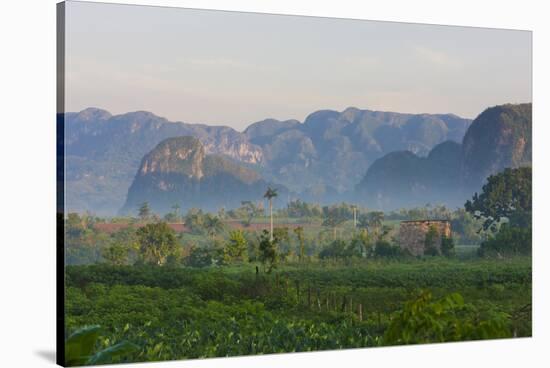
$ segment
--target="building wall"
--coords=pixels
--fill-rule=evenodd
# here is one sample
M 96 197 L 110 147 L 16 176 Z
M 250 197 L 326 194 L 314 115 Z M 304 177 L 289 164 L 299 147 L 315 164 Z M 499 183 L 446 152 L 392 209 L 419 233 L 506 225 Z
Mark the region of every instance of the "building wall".
M 437 230 L 438 234 L 435 241 L 435 246 L 439 251 L 441 248 L 441 240 L 442 236 L 451 237 L 451 226 L 449 221 L 433 220 L 422 220 L 420 221 L 405 221 L 400 223 L 399 238 L 399 243 L 402 249 L 407 249 L 415 256 L 424 254 L 424 245 L 425 239 L 430 227 L 434 226 Z

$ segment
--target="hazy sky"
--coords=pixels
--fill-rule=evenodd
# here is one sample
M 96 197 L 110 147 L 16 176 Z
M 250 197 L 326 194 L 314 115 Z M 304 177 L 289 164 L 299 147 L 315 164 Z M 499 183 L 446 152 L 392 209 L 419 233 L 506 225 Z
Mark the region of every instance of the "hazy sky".
M 289 16 L 76 2 L 68 2 L 66 24 L 66 111 L 78 111 L 91 106 L 104 108 L 115 114 L 145 109 L 173 121 L 228 125 L 241 130 L 251 123 L 268 117 L 303 120 L 310 112 L 321 109 L 342 110 L 349 106 L 367 109 L 403 112 L 454 113 L 461 116 L 473 118 L 489 105 L 531 101 L 531 32 L 517 31 Z

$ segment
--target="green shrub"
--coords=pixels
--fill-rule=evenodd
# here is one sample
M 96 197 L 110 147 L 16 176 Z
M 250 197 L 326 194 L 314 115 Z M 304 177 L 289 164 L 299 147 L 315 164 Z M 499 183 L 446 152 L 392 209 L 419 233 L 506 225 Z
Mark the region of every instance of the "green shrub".
M 496 312 L 481 314 L 473 305 L 465 304 L 462 296 L 458 293 L 452 293 L 438 300 L 433 300 L 430 292 L 424 291 L 415 299 L 406 303 L 401 311 L 395 314 L 383 337 L 383 345 L 427 343 L 443 342 L 512 337 L 508 322 L 508 314 L 501 312 Z
M 393 245 L 389 242 L 384 240 L 378 240 L 375 245 L 374 253 L 375 257 L 379 258 L 383 258 L 396 259 L 403 257 L 405 254 L 403 250 L 397 245 Z
M 440 254 L 440 252 L 436 246 L 437 236 L 438 238 L 438 232 L 437 228 L 433 225 L 432 224 L 426 234 L 424 244 L 424 255 L 431 256 L 436 256 Z
M 503 224 L 497 234 L 482 243 L 478 251 L 480 256 L 485 257 L 501 256 L 524 255 L 531 255 L 532 249 L 532 232 L 531 228 L 524 228 L 511 226 L 508 224 Z
M 441 241 L 441 251 L 442 255 L 447 257 L 451 257 L 455 255 L 455 247 L 453 238 L 451 237 L 442 236 Z
M 342 240 L 333 240 L 329 245 L 322 249 L 319 255 L 319 259 L 336 258 L 344 258 L 348 256 L 346 242 Z

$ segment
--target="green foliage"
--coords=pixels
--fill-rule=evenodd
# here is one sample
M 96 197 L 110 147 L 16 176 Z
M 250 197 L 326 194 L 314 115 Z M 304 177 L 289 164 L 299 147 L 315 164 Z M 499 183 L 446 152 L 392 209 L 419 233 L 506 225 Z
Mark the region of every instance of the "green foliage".
M 436 226 L 432 225 L 433 226 L 430 226 L 427 233 L 426 234 L 424 242 L 424 255 L 435 256 L 439 255 L 440 251 L 437 247 L 436 243 L 438 240 L 439 234 Z
M 360 226 L 376 233 L 381 229 L 384 218 L 384 213 L 380 211 L 374 211 L 359 215 L 358 221 Z
M 343 240 L 338 239 L 333 241 L 321 250 L 319 254 L 319 258 L 322 259 L 341 258 L 342 259 L 356 257 L 367 257 L 370 253 L 371 249 L 370 245 L 370 241 L 364 233 L 361 233 L 357 235 L 348 243 Z
M 151 216 L 151 211 L 148 202 L 143 202 L 140 206 L 138 210 L 138 217 L 142 220 L 140 221 L 145 221 L 149 220 Z
M 288 229 L 287 227 L 278 227 L 274 229 L 273 234 L 274 238 L 276 238 L 278 244 L 280 244 L 284 242 L 289 242 L 290 240 Z
M 332 242 L 319 253 L 319 259 L 334 258 L 343 258 L 348 257 L 348 249 L 345 241 L 341 240 L 335 240 Z
M 190 251 L 188 257 L 186 257 L 184 262 L 187 266 L 194 267 L 202 268 L 203 267 L 207 267 L 216 264 L 217 251 L 209 248 L 192 246 Z
M 115 243 L 103 249 L 102 254 L 103 258 L 111 264 L 116 265 L 122 265 L 128 263 L 128 255 L 129 249 L 124 245 L 119 243 Z
M 69 366 L 94 365 L 111 363 L 116 362 L 122 362 L 119 360 L 115 362 L 115 359 L 127 356 L 139 349 L 135 344 L 125 341 L 120 342 L 114 345 L 106 347 L 100 350 L 96 350 L 96 347 L 99 343 L 101 328 L 96 325 L 81 328 L 72 333 L 67 339 L 65 343 L 65 364 Z
M 465 244 L 479 244 L 482 239 L 481 233 L 480 235 L 479 230 L 482 226 L 482 220 L 476 219 L 472 213 L 468 212 L 464 208 L 460 208 L 452 213 L 451 218 L 451 225 L 453 233 L 453 236 L 457 237 L 457 242 Z
M 375 245 L 374 252 L 374 256 L 378 258 L 398 259 L 404 256 L 402 249 L 397 245 L 393 245 L 389 242 L 384 240 L 378 240 Z
M 65 232 L 66 262 L 69 264 L 78 264 L 100 262 L 102 261 L 102 253 L 103 249 L 111 244 L 112 238 L 107 234 L 95 231 L 94 226 L 98 219 L 88 214 L 80 215 L 76 213 L 69 213 L 65 222 Z
M 225 247 L 224 251 L 224 255 L 227 262 L 236 261 L 248 261 L 248 256 L 247 252 L 248 250 L 248 245 L 247 241 L 244 236 L 243 232 L 240 230 L 236 230 L 229 233 L 229 239 Z
M 270 239 L 270 235 L 267 230 L 263 230 L 260 236 L 259 247 L 259 261 L 263 264 L 265 269 L 267 273 L 270 273 L 277 265 L 279 259 L 279 255 L 277 249 L 277 238 Z
M 283 226 L 274 228 L 273 233 L 274 241 L 276 245 L 278 252 L 279 256 L 279 260 L 283 262 L 287 261 L 289 259 L 294 257 L 295 253 L 291 243 L 291 238 L 289 232 L 289 228 Z
M 304 228 L 301 226 L 297 227 L 293 230 L 293 231 L 296 236 L 298 240 L 298 249 L 297 253 L 299 256 L 299 261 L 303 261 L 305 257 L 305 245 L 304 232 Z
M 204 223 L 203 225 L 208 235 L 213 238 L 216 235 L 224 230 L 224 225 L 220 218 L 218 216 L 210 215 L 212 214 L 207 214 L 204 218 Z
M 330 206 L 324 206 L 322 209 L 323 219 L 323 226 L 334 228 L 340 225 L 346 221 L 353 218 L 353 207 L 346 203 L 343 203 Z
M 205 215 L 201 209 L 193 208 L 188 210 L 184 220 L 186 227 L 190 229 L 192 233 L 196 234 L 200 234 L 205 231 L 204 225 L 205 223 Z
M 171 209 L 172 211 L 168 213 L 164 216 L 164 220 L 169 223 L 172 223 L 181 222 L 182 219 L 180 213 L 180 209 L 181 209 L 180 205 L 176 203 L 177 204 L 172 205 Z
M 423 207 L 402 208 L 397 211 L 392 211 L 387 217 L 388 219 L 397 220 L 422 220 L 426 219 L 435 218 L 434 214 L 430 213 L 431 205 L 427 204 Z
M 269 187 L 268 187 L 264 195 L 264 199 L 265 198 L 271 201 L 272 199 L 273 198 L 278 196 L 278 193 L 277 189 Z
M 299 200 L 294 200 L 289 202 L 287 206 L 286 214 L 290 217 L 297 218 L 315 218 L 320 217 L 322 213 L 320 206 L 316 204 L 312 204 Z
M 508 323 L 508 314 L 500 312 L 492 312 L 484 316 L 472 305 L 464 303 L 463 297 L 458 293 L 453 293 L 434 301 L 431 293 L 425 291 L 415 299 L 406 303 L 401 311 L 394 315 L 388 328 L 384 334 L 382 342 L 383 345 L 412 344 L 499 338 L 504 338 L 512 336 Z
M 455 254 L 455 247 L 453 238 L 451 237 L 442 236 L 441 241 L 441 252 L 443 256 L 448 257 L 453 257 Z
M 506 169 L 502 172 L 498 174 L 489 176 L 487 183 L 483 186 L 481 195 L 475 194 L 472 200 L 468 200 L 464 206 L 467 211 L 484 220 L 483 225 L 483 230 L 490 230 L 495 233 L 498 229 L 498 223 L 505 218 L 513 226 L 517 226 L 527 228 L 531 226 L 532 218 L 532 171 L 531 167 L 523 167 L 515 169 Z
M 242 206 L 240 209 L 237 209 L 237 212 L 241 211 L 245 213 L 246 217 L 245 221 L 242 223 L 246 226 L 250 226 L 251 223 L 253 218 L 257 216 L 261 216 L 262 212 L 262 209 L 258 208 L 252 201 L 245 201 L 241 202 Z
M 77 213 L 69 213 L 66 222 L 65 226 L 66 236 L 70 239 L 75 239 L 81 237 L 84 233 L 86 229 L 83 223 L 83 221 Z
M 100 325 L 104 327 L 104 338 L 98 338 L 93 351 L 105 351 L 95 362 L 145 361 L 330 349 L 442 341 L 460 341 L 472 339 L 531 335 L 531 258 L 522 256 L 496 260 L 480 258 L 464 261 L 454 258 L 454 239 L 442 237 L 440 257 L 413 258 L 393 243 L 395 224 L 380 212 L 360 216 L 360 223 L 370 230 L 353 228 L 351 206 L 343 204 L 326 209 L 325 214 L 340 220 L 341 235 L 337 238 L 321 228 L 321 219 L 311 222 L 289 221 L 301 225 L 290 232 L 288 227 L 274 228 L 272 240 L 268 231 L 258 232 L 255 222 L 247 231 L 238 230 L 225 232 L 221 217 L 194 210 L 187 212 L 186 225 L 193 232 L 177 235 L 164 223 L 153 223 L 139 229 L 131 227 L 110 234 L 97 232 L 92 225 L 96 219 L 87 215 L 69 216 L 66 221 L 66 232 L 73 258 L 77 251 L 89 250 L 92 263 L 107 260 L 109 264 L 66 267 L 67 332 L 83 326 Z M 484 256 L 499 248 L 497 255 L 522 255 L 529 229 L 511 229 L 502 224 L 501 231 L 482 246 Z M 471 212 L 454 212 L 450 216 L 465 226 L 460 234 L 467 234 L 476 223 Z M 136 351 L 124 355 L 108 356 L 124 349 L 113 342 L 128 341 L 138 347 Z M 449 211 L 441 206 L 426 205 L 422 211 L 439 216 Z M 297 202 L 283 211 L 307 211 L 313 208 Z M 430 295 L 411 298 L 419 288 L 429 289 Z M 426 245 L 435 245 L 436 234 L 432 234 Z M 489 242 L 498 240 L 506 252 Z M 265 272 L 260 273 L 257 262 L 262 262 Z M 137 256 L 141 261 L 130 267 Z M 457 291 L 468 303 L 461 301 Z M 175 267 L 155 267 L 160 264 Z
M 370 237 L 366 231 L 362 231 L 354 235 L 349 245 L 350 255 L 360 257 L 364 257 L 364 258 L 373 256 L 374 246 L 373 242 Z
M 522 285 L 520 290 L 528 290 L 532 280 L 531 275 L 532 270 L 531 259 L 526 257 L 519 257 L 501 260 L 483 259 L 464 261 L 435 257 L 420 261 L 412 260 L 399 262 L 371 261 L 362 262 L 351 267 L 346 264 L 331 264 L 321 263 L 316 266 L 312 264 L 307 267 L 291 267 L 281 268 L 280 272 L 284 272 L 290 279 L 295 279 L 314 284 L 322 284 L 350 288 L 403 288 L 407 289 L 426 288 L 457 290 L 464 290 L 470 287 L 482 290 L 494 285 Z M 116 267 L 104 264 L 84 266 L 66 266 L 66 286 L 83 287 L 95 283 L 111 286 L 119 284 L 136 285 L 174 289 L 196 284 L 198 279 L 208 275 L 224 274 L 227 279 L 255 282 L 252 268 L 217 268 L 205 269 L 181 268 L 170 268 L 147 266 L 124 266 Z
M 114 358 L 111 362 L 182 359 L 374 346 L 427 341 L 460 341 L 481 338 L 508 337 L 513 330 L 517 336 L 530 336 L 531 266 L 530 258 L 519 258 L 496 261 L 479 259 L 466 262 L 435 257 L 427 259 L 396 262 L 368 261 L 355 264 L 334 263 L 331 259 L 318 264 L 282 266 L 270 274 L 255 275 L 254 265 L 241 264 L 227 267 L 191 268 L 174 268 L 147 266 L 67 266 L 66 271 L 66 319 L 69 332 L 87 325 L 100 325 L 104 327 L 104 337 L 95 345 L 98 351 L 121 341 L 131 342 L 140 348 L 127 356 Z M 434 297 L 416 304 L 415 290 L 419 288 L 429 289 Z M 443 300 L 457 290 L 468 303 L 461 306 Z M 412 313 L 417 319 L 404 318 L 403 313 Z M 357 311 L 362 304 L 363 317 L 360 321 Z M 502 324 L 506 327 L 506 334 L 500 335 Z M 394 325 L 401 321 L 403 328 Z M 394 341 L 390 331 L 393 325 Z
M 156 265 L 161 265 L 165 264 L 169 256 L 174 254 L 176 252 L 177 242 L 175 233 L 165 222 L 146 224 L 137 230 L 137 236 L 140 247 L 140 256 L 143 261 L 149 264 Z
M 503 224 L 498 233 L 482 243 L 478 251 L 480 256 L 484 257 L 488 257 L 499 256 L 497 257 L 520 255 L 531 255 L 532 249 L 532 229 L 512 226 L 508 224 Z

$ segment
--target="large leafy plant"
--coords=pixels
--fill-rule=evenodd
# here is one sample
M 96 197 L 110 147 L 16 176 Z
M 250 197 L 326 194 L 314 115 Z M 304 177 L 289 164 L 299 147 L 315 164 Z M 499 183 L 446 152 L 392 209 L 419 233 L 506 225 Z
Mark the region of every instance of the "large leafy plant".
M 101 326 L 94 325 L 81 328 L 70 335 L 66 341 L 65 346 L 65 363 L 69 366 L 94 365 L 112 363 L 113 359 L 125 356 L 137 350 L 137 346 L 129 342 L 125 341 L 120 342 L 102 349 L 97 349 L 101 333 Z
M 383 345 L 409 344 L 443 342 L 511 337 L 512 333 L 509 327 L 509 316 L 502 312 L 496 312 L 481 314 L 474 306 L 465 303 L 463 297 L 458 293 L 452 293 L 438 300 L 433 300 L 431 292 L 424 291 L 415 299 L 406 303 L 401 311 L 394 315 L 388 328 L 385 332 L 383 339 Z

